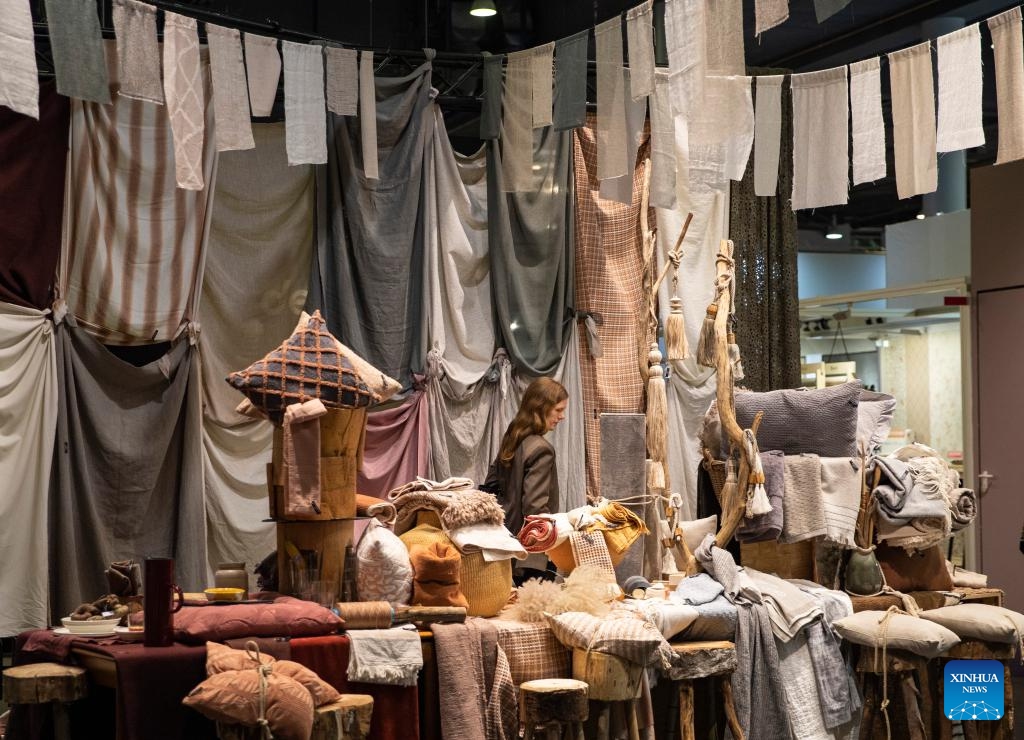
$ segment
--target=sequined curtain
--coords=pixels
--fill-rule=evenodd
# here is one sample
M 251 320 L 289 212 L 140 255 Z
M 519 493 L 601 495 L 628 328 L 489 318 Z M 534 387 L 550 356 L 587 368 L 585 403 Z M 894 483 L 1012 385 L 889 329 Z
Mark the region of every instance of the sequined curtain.
M 735 245 L 737 338 L 741 352 L 745 377 L 739 384 L 756 391 L 799 386 L 800 359 L 797 275 L 797 218 L 790 206 L 792 184 L 792 100 L 788 78 L 782 88 L 782 120 L 778 185 L 776 197 L 758 197 L 754 195 L 754 155 L 751 155 L 742 181 L 731 183 L 729 234 Z M 788 70 L 750 69 L 749 74 L 784 74 Z

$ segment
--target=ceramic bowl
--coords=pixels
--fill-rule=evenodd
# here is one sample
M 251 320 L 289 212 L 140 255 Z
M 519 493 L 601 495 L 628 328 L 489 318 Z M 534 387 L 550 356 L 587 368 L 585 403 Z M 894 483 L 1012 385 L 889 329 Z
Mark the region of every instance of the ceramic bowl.
M 239 588 L 208 588 L 203 591 L 209 601 L 241 601 L 245 599 L 246 595 L 246 590 Z
M 97 620 L 87 620 L 81 621 L 73 620 L 69 617 L 62 618 L 62 625 L 72 634 L 92 633 L 104 631 L 108 631 L 120 623 L 120 618 L 116 617 L 107 619 Z

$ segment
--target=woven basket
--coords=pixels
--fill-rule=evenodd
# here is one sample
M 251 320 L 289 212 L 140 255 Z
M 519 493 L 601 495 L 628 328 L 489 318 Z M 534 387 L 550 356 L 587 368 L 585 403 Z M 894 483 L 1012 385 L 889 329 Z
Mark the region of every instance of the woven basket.
M 727 477 L 726 465 L 725 461 L 714 459 L 707 449 L 702 450 L 703 456 L 703 460 L 702 464 L 709 475 L 716 499 L 721 503 L 721 493 Z
M 471 616 L 489 617 L 496 616 L 507 603 L 513 587 L 511 559 L 492 562 L 485 561 L 480 551 L 461 555 L 460 588 L 468 603 L 467 614 Z M 437 527 L 427 524 L 421 524 L 402 534 L 400 538 L 409 550 L 415 545 L 427 546 L 439 542 L 455 547 L 449 538 Z

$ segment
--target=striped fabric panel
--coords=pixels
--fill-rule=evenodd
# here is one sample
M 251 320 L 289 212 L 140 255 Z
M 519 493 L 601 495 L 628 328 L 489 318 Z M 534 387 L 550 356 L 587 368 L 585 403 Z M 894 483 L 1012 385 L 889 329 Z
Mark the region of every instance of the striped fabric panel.
M 160 342 L 174 339 L 191 319 L 200 288 L 213 187 L 191 192 L 176 188 L 173 144 L 166 108 L 116 95 L 109 106 L 72 100 L 70 146 L 66 200 L 61 283 L 68 308 L 80 325 L 104 343 L 124 345 Z M 213 183 L 216 167 L 214 136 L 206 136 L 202 171 L 206 183 Z M 107 53 L 112 89 L 117 89 L 117 65 L 113 45 L 108 42 Z M 210 89 L 209 64 L 204 52 L 202 63 L 204 87 Z M 207 132 L 212 124 L 212 95 L 206 94 Z
M 568 612 L 557 615 L 547 615 L 547 620 L 555 637 L 563 644 L 569 647 L 614 655 L 634 664 L 647 665 L 655 658 L 664 638 L 654 625 L 640 616 L 628 611 L 615 611 L 604 617 L 598 617 L 582 612 Z

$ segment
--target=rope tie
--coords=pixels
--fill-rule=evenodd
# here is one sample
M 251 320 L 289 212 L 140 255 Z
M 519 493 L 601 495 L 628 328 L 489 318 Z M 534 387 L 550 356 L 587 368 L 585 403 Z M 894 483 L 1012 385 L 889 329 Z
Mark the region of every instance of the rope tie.
M 263 664 L 260 659 L 260 650 L 257 642 L 249 640 L 246 644 L 246 655 L 256 663 L 256 668 L 259 678 L 259 704 L 257 724 L 261 729 L 261 736 L 267 740 L 273 740 L 273 736 L 269 726 L 269 722 L 266 717 L 267 676 L 272 672 L 272 664 Z
M 891 728 L 889 716 L 887 710 L 890 702 L 888 692 L 887 633 L 890 621 L 896 614 L 909 615 L 905 611 L 896 606 L 890 606 L 879 622 L 880 628 L 883 669 L 883 699 L 880 705 L 886 725 L 886 734 L 887 740 L 891 740 Z M 877 671 L 877 658 L 878 648 L 876 644 L 874 655 L 874 664 Z

